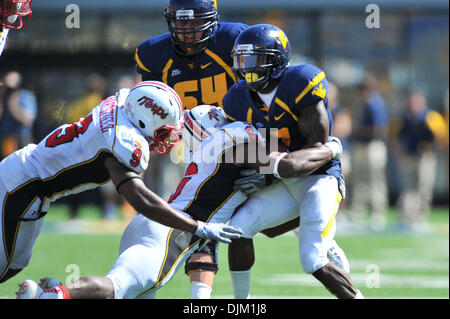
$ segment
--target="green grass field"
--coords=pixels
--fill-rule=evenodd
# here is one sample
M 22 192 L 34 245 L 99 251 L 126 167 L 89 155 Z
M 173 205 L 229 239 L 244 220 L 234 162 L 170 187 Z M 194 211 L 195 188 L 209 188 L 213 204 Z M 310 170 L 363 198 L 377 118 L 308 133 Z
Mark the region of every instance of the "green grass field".
M 379 232 L 353 233 L 338 232 L 336 238 L 341 247 L 345 250 L 350 261 L 352 278 L 366 298 L 449 298 L 449 212 L 447 208 L 433 210 L 428 230 L 418 233 L 386 231 Z M 65 282 L 77 275 L 104 275 L 116 259 L 121 233 L 125 223 L 110 223 L 98 220 L 98 212 L 88 207 L 81 214 L 79 220 L 68 223 L 65 208 L 54 207 L 46 219 L 44 229 L 36 243 L 30 265 L 18 275 L 0 286 L 0 298 L 15 298 L 15 292 L 19 283 L 28 278 L 36 280 L 46 275 L 51 275 Z M 332 298 L 329 292 L 310 275 L 303 273 L 299 262 L 297 237 L 290 233 L 271 240 L 261 235 L 255 236 L 256 263 L 253 268 L 251 289 L 253 298 Z M 228 271 L 226 245 L 219 245 L 219 271 L 216 277 L 212 298 L 232 298 L 231 280 Z M 157 298 L 189 298 L 189 280 L 181 269 L 171 282 L 158 292 Z M 390 211 L 390 221 L 395 219 L 395 211 Z

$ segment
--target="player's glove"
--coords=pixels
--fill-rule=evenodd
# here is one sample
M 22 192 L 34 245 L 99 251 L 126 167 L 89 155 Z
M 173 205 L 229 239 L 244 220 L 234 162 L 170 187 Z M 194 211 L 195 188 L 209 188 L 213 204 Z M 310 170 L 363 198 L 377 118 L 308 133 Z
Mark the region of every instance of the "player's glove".
M 341 142 L 340 139 L 334 136 L 329 136 L 328 138 L 328 142 L 324 144 L 331 149 L 333 153 L 333 159 L 340 159 L 341 155 L 343 151 L 343 147 Z
M 245 177 L 239 179 L 235 181 L 234 186 L 234 190 L 239 190 L 246 194 L 246 195 L 250 195 L 261 190 L 265 187 L 270 185 L 277 179 L 271 174 L 263 174 L 257 173 L 257 171 L 253 169 L 246 169 L 241 172 L 241 175 Z
M 197 228 L 194 234 L 201 238 L 208 239 L 216 240 L 225 243 L 231 243 L 231 239 L 236 239 L 240 238 L 242 234 L 242 230 L 237 227 L 231 226 L 221 223 L 205 223 L 201 221 L 197 221 Z

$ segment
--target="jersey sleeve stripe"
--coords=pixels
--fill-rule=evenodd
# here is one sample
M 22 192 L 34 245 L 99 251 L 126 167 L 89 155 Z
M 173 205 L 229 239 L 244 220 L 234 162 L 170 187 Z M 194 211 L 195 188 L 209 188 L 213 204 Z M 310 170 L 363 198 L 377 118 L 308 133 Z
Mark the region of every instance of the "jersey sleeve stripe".
M 164 68 L 163 69 L 162 81 L 166 84 L 168 84 L 167 82 L 168 76 L 168 72 L 171 67 L 173 63 L 173 59 L 169 59 Z
M 236 78 L 235 75 L 230 66 L 227 65 L 219 56 L 208 49 L 206 49 L 205 52 L 208 55 L 220 65 L 233 80 L 235 82 L 236 82 Z
M 294 114 L 293 113 L 290 109 L 288 105 L 282 101 L 277 97 L 276 99 L 275 97 L 275 103 L 281 107 L 287 112 L 291 115 L 296 122 L 298 121 L 298 117 Z
M 148 72 L 152 73 L 151 72 L 142 62 L 139 57 L 138 50 L 137 48 L 135 54 L 135 59 L 139 67 L 140 68 L 145 71 Z
M 295 104 L 296 104 L 315 86 L 319 83 L 325 78 L 325 74 L 324 71 L 322 71 L 315 77 L 314 77 L 312 81 L 310 81 L 306 88 L 301 92 L 297 98 L 296 97 Z

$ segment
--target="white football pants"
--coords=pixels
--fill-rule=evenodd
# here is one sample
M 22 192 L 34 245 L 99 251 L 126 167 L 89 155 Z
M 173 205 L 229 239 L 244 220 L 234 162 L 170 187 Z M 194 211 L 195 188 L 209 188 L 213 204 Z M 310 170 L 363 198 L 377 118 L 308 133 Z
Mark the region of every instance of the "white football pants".
M 335 217 L 342 197 L 338 189 L 338 183 L 335 177 L 327 175 L 311 175 L 311 176 L 287 179 L 268 187 L 264 190 L 251 195 L 249 199 L 230 220 L 230 225 L 237 226 L 243 229 L 243 238 L 251 238 L 262 230 L 279 225 L 300 216 L 299 238 L 300 250 L 300 261 L 304 271 L 308 273 L 313 273 L 328 263 L 327 251 L 333 241 L 336 230 Z

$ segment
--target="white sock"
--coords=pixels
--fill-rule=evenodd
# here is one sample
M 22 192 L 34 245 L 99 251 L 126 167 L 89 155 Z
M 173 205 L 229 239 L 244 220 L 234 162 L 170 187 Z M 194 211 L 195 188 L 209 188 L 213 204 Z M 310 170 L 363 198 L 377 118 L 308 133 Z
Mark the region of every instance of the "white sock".
M 44 289 L 43 292 L 39 298 L 40 299 L 70 299 L 70 298 L 69 294 L 65 286 L 61 285 L 55 287 L 54 288 Z
M 234 297 L 236 299 L 250 299 L 250 285 L 251 269 L 244 271 L 230 271 L 232 282 Z
M 360 293 L 359 289 L 354 298 L 355 299 L 365 299 L 361 292 Z
M 211 297 L 212 288 L 209 286 L 203 283 L 197 281 L 193 281 L 190 286 L 191 296 L 192 299 L 210 299 Z

